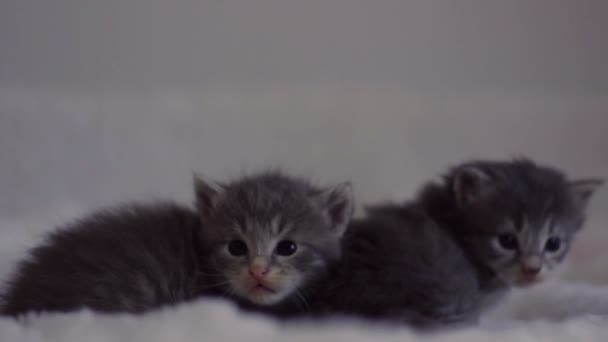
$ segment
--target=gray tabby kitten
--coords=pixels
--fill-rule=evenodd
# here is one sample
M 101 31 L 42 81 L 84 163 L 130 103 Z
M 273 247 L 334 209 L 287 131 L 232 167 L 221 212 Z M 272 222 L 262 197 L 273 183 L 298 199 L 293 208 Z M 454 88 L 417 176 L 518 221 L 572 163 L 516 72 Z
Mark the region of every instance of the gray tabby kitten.
M 510 162 L 491 162 L 483 161 L 464 163 L 450 170 L 441 182 L 427 184 L 415 200 L 401 205 L 387 205 L 370 208 L 367 217 L 351 224 L 343 240 L 343 259 L 327 290 L 316 299 L 322 312 L 329 314 L 337 313 L 387 321 L 406 322 L 415 326 L 428 328 L 475 321 L 480 313 L 499 298 L 510 286 L 528 286 L 541 280 L 566 257 L 575 235 L 583 225 L 586 206 L 593 192 L 602 182 L 598 180 L 570 181 L 560 172 L 552 168 L 539 166 L 528 160 L 517 160 Z
M 541 281 L 566 257 L 576 235 L 584 224 L 586 207 L 593 193 L 604 181 L 596 179 L 591 179 L 571 181 L 562 173 L 555 169 L 538 165 L 526 159 L 519 159 L 512 162 L 472 162 L 463 164 L 455 168 L 446 176 L 443 184 L 430 184 L 422 191 L 420 200 L 431 216 L 445 227 L 465 249 L 478 268 L 483 286 L 490 287 L 529 286 Z
M 289 179 L 277 174 L 267 174 L 256 178 L 248 178 L 229 185 L 214 185 L 199 180 L 196 185 L 197 207 L 207 229 L 202 230 L 202 244 L 205 251 L 206 267 L 204 271 L 210 283 L 217 283 L 221 292 L 234 297 L 246 308 L 271 307 L 274 313 L 286 314 L 292 311 L 307 309 L 307 298 L 326 276 L 329 269 L 341 256 L 340 241 L 353 213 L 353 197 L 350 183 L 343 183 L 329 188 L 321 189 L 301 180 Z
M 106 312 L 141 312 L 203 296 L 225 296 L 250 309 L 286 311 L 302 309 L 302 296 L 322 279 L 330 264 L 340 257 L 339 242 L 352 213 L 352 198 L 350 186 L 346 184 L 320 189 L 305 181 L 274 172 L 244 178 L 225 185 L 213 184 L 196 177 L 196 211 L 175 204 L 135 205 L 97 213 L 65 227 L 49 235 L 43 244 L 33 249 L 25 260 L 20 263 L 3 296 L 4 302 L 0 309 L 4 315 L 18 315 L 33 311 L 68 311 L 84 308 Z

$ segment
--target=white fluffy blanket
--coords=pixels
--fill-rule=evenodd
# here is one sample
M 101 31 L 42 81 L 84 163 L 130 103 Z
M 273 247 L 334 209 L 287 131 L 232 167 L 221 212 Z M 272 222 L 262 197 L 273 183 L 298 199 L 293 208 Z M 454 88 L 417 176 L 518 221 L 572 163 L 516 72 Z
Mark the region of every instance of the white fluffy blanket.
M 20 323 L 7 319 L 0 319 L 0 342 L 30 341 L 34 342 L 51 341 L 71 342 L 92 341 L 181 341 L 333 341 L 440 341 L 605 341 L 608 337 L 608 286 L 603 287 L 602 257 L 608 253 L 599 248 L 593 249 L 593 242 L 604 237 L 594 231 L 582 237 L 572 257 L 576 271 L 566 271 L 560 279 L 531 289 L 514 292 L 504 304 L 486 316 L 480 326 L 428 335 L 419 335 L 405 328 L 395 328 L 360 321 L 337 320 L 324 323 L 300 322 L 281 325 L 264 317 L 241 313 L 228 303 L 205 299 L 141 316 L 119 315 L 101 315 L 86 311 L 67 314 L 45 314 Z M 22 256 L 26 248 L 37 242 L 39 234 L 53 225 L 82 212 L 74 208 L 61 208 L 19 219 L 1 220 L 2 236 L 0 243 L 0 276 L 5 277 L 9 274 L 15 260 Z

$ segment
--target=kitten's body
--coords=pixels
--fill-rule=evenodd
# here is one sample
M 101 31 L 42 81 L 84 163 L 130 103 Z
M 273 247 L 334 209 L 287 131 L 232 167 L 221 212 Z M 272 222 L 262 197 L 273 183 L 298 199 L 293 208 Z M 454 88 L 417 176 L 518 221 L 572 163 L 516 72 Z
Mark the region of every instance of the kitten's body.
M 172 204 L 158 204 L 147 206 L 140 205 L 102 212 L 69 225 L 51 234 L 44 244 L 32 250 L 29 258 L 22 262 L 4 297 L 6 302 L 1 311 L 5 314 L 14 315 L 29 311 L 68 311 L 84 307 L 106 312 L 118 311 L 139 312 L 193 298 L 203 290 L 202 279 L 199 274 L 200 266 L 199 256 L 203 254 L 197 238 L 200 227 L 199 219 L 194 211 Z
M 17 315 L 31 311 L 70 311 L 84 307 L 103 312 L 141 312 L 195 298 L 202 295 L 227 297 L 247 308 L 273 311 L 302 310 L 302 293 L 321 279 L 329 265 L 340 257 L 339 241 L 351 214 L 350 188 L 347 184 L 322 190 L 302 180 L 275 173 L 265 173 L 222 185 L 196 180 L 197 210 L 170 204 L 147 206 L 140 205 L 99 213 L 52 233 L 42 245 L 34 249 L 19 266 L 4 295 L 4 304 L 0 309 L 3 314 Z
M 341 267 L 334 276 L 334 286 L 321 298 L 325 312 L 333 312 L 370 318 L 405 322 L 422 327 L 474 321 L 483 310 L 496 303 L 511 286 L 528 286 L 541 279 L 545 272 L 560 263 L 567 253 L 574 236 L 583 223 L 585 206 L 592 192 L 602 182 L 598 181 L 569 182 L 560 172 L 550 168 L 538 166 L 525 159 L 511 162 L 483 162 L 465 163 L 451 170 L 441 183 L 427 184 L 415 200 L 401 205 L 390 205 L 373 208 L 366 219 L 351 224 L 343 240 L 344 254 Z M 554 250 L 547 251 L 548 241 L 557 237 L 561 240 L 552 242 Z M 498 241 L 505 243 L 508 248 L 502 248 Z
M 412 205 L 407 207 L 386 205 L 369 210 L 368 217 L 352 222 L 343 239 L 343 260 L 330 281 L 329 287 L 318 300 L 322 312 L 326 314 L 343 314 L 395 323 L 406 323 L 421 327 L 432 327 L 471 320 L 477 304 L 479 281 L 467 256 L 449 234 L 430 219 L 423 209 Z

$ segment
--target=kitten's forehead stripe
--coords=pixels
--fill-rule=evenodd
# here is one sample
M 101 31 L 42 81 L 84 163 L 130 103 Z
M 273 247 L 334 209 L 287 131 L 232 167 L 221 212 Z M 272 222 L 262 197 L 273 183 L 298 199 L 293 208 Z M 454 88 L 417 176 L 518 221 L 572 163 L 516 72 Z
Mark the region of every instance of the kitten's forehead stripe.
M 552 235 L 556 230 L 557 232 L 558 228 L 555 220 L 553 216 L 548 216 L 548 217 L 545 223 L 546 229 L 546 234 L 547 236 Z
M 534 243 L 534 236 L 529 228 L 529 225 L 525 225 L 523 229 L 520 234 L 520 254 L 524 255 L 529 253 L 533 247 Z
M 254 223 L 252 219 L 248 216 L 246 216 L 244 220 L 244 224 L 245 222 L 243 229 L 246 234 L 250 232 L 252 230 L 252 226 Z
M 276 216 L 271 220 L 270 225 L 270 230 L 272 233 L 275 236 L 279 234 L 283 227 L 281 225 L 281 218 L 280 216 Z
M 547 218 L 551 218 L 554 200 L 555 200 L 554 197 L 550 197 L 545 204 L 545 206 L 542 211 L 541 216 Z
M 529 217 L 524 214 L 524 213 L 520 213 L 522 214 L 518 215 L 520 218 L 520 224 L 518 225 L 516 225 L 516 229 L 520 234 L 522 231 L 526 231 L 526 228 L 529 227 L 530 223 Z
M 278 235 L 282 238 L 289 235 L 297 229 L 298 225 L 294 224 L 296 223 L 290 222 L 292 223 L 287 223 L 280 228 L 282 228 Z
M 269 256 L 275 243 L 275 238 L 269 231 L 257 230 L 253 230 L 246 236 L 245 240 L 250 250 L 250 256 Z

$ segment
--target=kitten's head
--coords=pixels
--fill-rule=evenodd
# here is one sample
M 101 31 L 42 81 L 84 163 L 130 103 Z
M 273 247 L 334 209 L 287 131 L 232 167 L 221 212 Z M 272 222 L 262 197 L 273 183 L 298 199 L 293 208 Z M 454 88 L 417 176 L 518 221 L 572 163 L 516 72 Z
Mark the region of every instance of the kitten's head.
M 351 186 L 347 183 L 321 189 L 299 179 L 295 179 L 278 173 L 264 173 L 224 185 L 208 182 L 199 177 L 195 177 L 196 201 L 203 223 L 202 242 L 211 253 L 206 257 L 218 284 L 222 284 L 222 291 L 256 305 L 268 306 L 301 296 L 300 290 L 325 272 L 329 264 L 340 257 L 340 240 L 352 215 L 353 205 Z
M 446 178 L 450 195 L 455 204 L 455 215 L 457 219 L 457 233 L 478 262 L 490 269 L 501 279 L 508 284 L 518 286 L 530 285 L 543 279 L 547 273 L 561 262 L 568 252 L 576 232 L 582 227 L 585 217 L 585 208 L 593 192 L 603 183 L 599 180 L 568 181 L 562 173 L 551 168 L 539 166 L 527 160 L 516 160 L 512 162 L 474 162 L 465 164 L 453 169 Z

